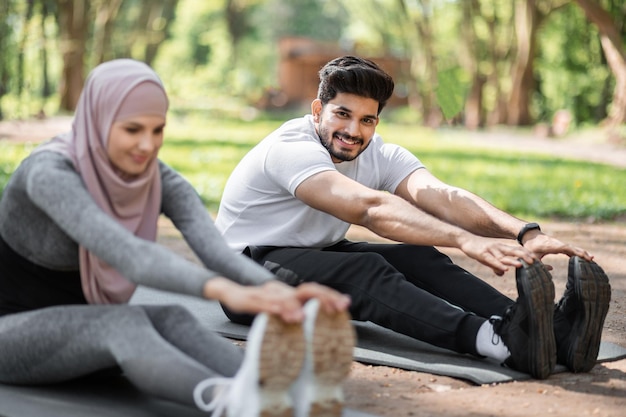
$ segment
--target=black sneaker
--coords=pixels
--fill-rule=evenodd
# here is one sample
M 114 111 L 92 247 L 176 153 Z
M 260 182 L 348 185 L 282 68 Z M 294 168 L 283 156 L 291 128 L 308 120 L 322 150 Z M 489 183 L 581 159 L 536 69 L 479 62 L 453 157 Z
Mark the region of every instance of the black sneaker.
M 566 366 L 571 372 L 588 372 L 594 367 L 599 350 L 603 325 L 608 311 L 611 292 L 608 278 L 600 266 L 593 262 L 574 256 L 569 259 L 568 279 L 563 296 L 556 306 L 554 316 L 554 329 L 557 345 L 557 362 Z
M 554 287 L 550 273 L 540 261 L 536 260 L 533 264 L 528 264 L 522 261 L 523 267 L 516 269 L 516 281 L 518 293 L 516 303 L 509 307 L 501 319 L 492 320 L 495 333 L 500 336 L 510 352 L 510 356 L 505 360 L 504 365 L 516 370 L 527 373 L 538 379 L 546 379 L 554 369 L 556 361 L 556 346 L 553 328 L 554 296 Z

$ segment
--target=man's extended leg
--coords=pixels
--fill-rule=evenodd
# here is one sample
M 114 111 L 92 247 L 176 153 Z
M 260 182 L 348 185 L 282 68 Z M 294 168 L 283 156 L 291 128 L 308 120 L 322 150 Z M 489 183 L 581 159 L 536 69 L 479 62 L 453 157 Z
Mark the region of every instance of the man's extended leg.
M 353 319 L 372 322 L 438 346 L 464 353 L 476 354 L 475 339 L 478 329 L 485 320 L 454 305 L 412 284 L 380 255 L 376 253 L 342 252 L 293 248 L 276 248 L 262 253 L 262 257 L 256 260 L 293 285 L 303 282 L 312 281 L 320 283 L 352 296 L 351 312 Z
M 325 250 L 348 252 L 374 252 L 381 255 L 411 283 L 424 290 L 468 311 L 488 319 L 495 314 L 500 314 L 513 304 L 512 300 L 482 280 L 452 262 L 450 258 L 433 247 L 429 246 L 418 246 L 402 244 L 381 244 L 343 241 Z
M 485 318 L 464 310 L 410 282 L 379 253 L 369 252 L 334 251 L 341 244 L 322 250 L 294 248 L 263 248 L 256 260 L 293 285 L 306 281 L 320 282 L 352 296 L 352 316 L 358 320 L 367 320 L 438 346 L 457 351 L 489 356 L 512 365 L 516 368 L 539 378 L 547 377 L 554 365 L 554 339 L 551 310 L 554 296 L 551 278 L 540 263 L 536 266 L 542 273 L 538 275 L 529 271 L 519 271 L 516 276 L 519 292 L 518 300 L 514 302 L 459 268 L 444 262 L 448 258 L 431 249 L 422 248 L 423 256 L 434 259 L 430 273 L 436 274 L 440 263 L 457 275 L 448 281 L 446 276 L 436 275 L 429 281 L 433 283 L 438 279 L 449 285 L 457 284 L 463 287 L 461 292 L 456 287 L 451 299 L 459 298 L 459 304 L 467 304 L 464 299 L 468 297 L 475 298 L 490 306 L 482 308 L 488 314 L 501 315 L 504 324 L 496 327 Z M 480 334 L 494 334 L 494 329 L 501 337 L 479 339 L 479 328 L 492 330 Z M 358 247 L 345 242 L 342 249 Z M 443 284 L 431 284 L 435 288 L 443 289 Z M 552 292 L 543 294 L 545 288 L 552 288 Z M 490 344 L 497 344 L 494 350 Z
M 568 279 L 564 295 L 558 303 L 554 311 L 555 333 L 558 350 L 558 363 L 566 365 L 571 372 L 587 372 L 591 370 L 596 362 L 601 340 L 603 325 L 608 311 L 611 294 L 611 289 L 608 277 L 599 265 L 592 261 L 588 261 L 575 256 L 570 258 L 568 272 Z

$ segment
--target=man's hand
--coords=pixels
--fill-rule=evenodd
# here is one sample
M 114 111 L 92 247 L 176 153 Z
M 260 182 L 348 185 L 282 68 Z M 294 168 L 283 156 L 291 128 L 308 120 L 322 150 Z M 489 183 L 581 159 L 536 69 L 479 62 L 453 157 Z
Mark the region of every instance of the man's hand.
M 540 232 L 536 232 L 534 233 L 528 233 L 528 238 L 525 237 L 523 241 L 523 246 L 533 253 L 537 257 L 540 259 L 549 254 L 564 254 L 570 256 L 578 256 L 588 261 L 593 260 L 593 256 L 588 252 L 581 248 L 566 244 L 555 238 Z
M 497 239 L 486 238 L 473 235 L 472 237 L 465 240 L 459 247 L 465 254 L 474 259 L 491 268 L 497 276 L 502 276 L 511 267 L 518 268 L 522 266 L 520 259 L 522 259 L 530 265 L 537 259 L 536 255 L 527 248 L 517 245 L 508 245 Z
M 344 311 L 349 307 L 350 303 L 349 297 L 327 287 L 314 283 L 304 283 L 295 288 L 276 280 L 268 282 L 260 286 L 244 286 L 222 277 L 216 277 L 206 282 L 204 289 L 204 297 L 212 299 L 216 299 L 235 312 L 252 314 L 264 312 L 279 315 L 285 322 L 301 322 L 304 318 L 302 306 L 308 299 L 318 298 L 323 309 L 329 313 Z

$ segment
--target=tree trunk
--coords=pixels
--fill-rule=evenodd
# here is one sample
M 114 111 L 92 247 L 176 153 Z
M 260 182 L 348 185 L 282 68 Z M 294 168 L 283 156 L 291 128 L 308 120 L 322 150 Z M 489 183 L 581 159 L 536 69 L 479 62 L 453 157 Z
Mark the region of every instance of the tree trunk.
M 169 29 L 174 19 L 178 0 L 166 0 L 159 2 L 151 0 L 142 0 L 141 5 L 141 11 L 139 16 L 136 20 L 135 29 L 130 33 L 127 44 L 123 45 L 126 50 L 125 54 L 128 56 L 135 56 L 131 51 L 143 49 L 143 57 L 136 57 L 151 66 L 163 41 L 169 38 Z
M 497 28 L 504 25 L 509 26 L 513 26 L 512 21 L 508 22 L 503 22 L 499 16 L 497 7 L 493 7 L 493 16 L 485 16 L 485 20 L 489 31 L 489 54 L 491 69 L 487 76 L 486 84 L 492 87 L 494 94 L 494 101 L 492 110 L 487 115 L 486 125 L 491 126 L 498 125 L 506 123 L 508 114 L 507 109 L 507 99 L 502 87 L 501 66 L 510 60 L 508 57 L 512 48 L 512 37 L 503 43 L 497 32 Z
M 421 96 L 421 103 L 423 110 L 423 121 L 426 126 L 435 127 L 441 125 L 443 118 L 443 114 L 436 104 L 437 102 L 434 88 L 437 84 L 437 65 L 434 50 L 434 44 L 432 24 L 428 14 L 431 7 L 430 0 L 419 0 L 418 4 L 421 8 L 423 12 L 421 18 L 418 16 L 412 17 L 408 12 L 407 0 L 399 1 L 403 12 L 413 24 L 418 34 L 423 57 L 423 65 L 424 81 L 421 88 L 419 88 Z
M 17 94 L 19 97 L 22 93 L 24 86 L 25 72 L 24 59 L 24 55 L 26 48 L 26 43 L 28 36 L 30 24 L 33 15 L 34 7 L 34 0 L 27 0 L 27 6 L 23 24 L 21 38 L 18 46 L 17 79 Z
M 46 20 L 50 14 L 49 4 L 47 0 L 43 0 L 41 3 L 41 28 L 42 44 L 41 51 L 42 71 L 41 75 L 42 79 L 42 87 L 41 94 L 44 100 L 52 95 L 52 89 L 50 84 L 48 66 L 48 39 L 46 35 L 45 24 Z
M 409 6 L 406 0 L 397 0 L 397 4 L 401 13 L 404 17 L 416 31 L 417 35 L 416 41 L 412 43 L 412 47 L 415 51 L 411 63 L 411 73 L 418 81 L 409 89 L 416 91 L 416 96 L 409 97 L 409 102 L 411 106 L 421 112 L 423 118 L 422 122 L 427 126 L 435 127 L 441 124 L 443 117 L 442 113 L 436 105 L 436 97 L 434 88 L 437 84 L 437 77 L 436 60 L 433 51 L 434 47 L 433 43 L 431 23 L 428 15 L 430 7 L 430 0 L 420 0 L 417 2 L 422 10 L 422 15 L 409 13 Z
M 517 55 L 513 64 L 512 83 L 512 89 L 510 93 L 508 104 L 507 124 L 515 126 L 532 124 L 532 119 L 530 109 L 531 96 L 534 90 L 535 83 L 534 78 L 534 61 L 536 45 L 536 35 L 539 24 L 540 17 L 536 7 L 535 0 L 517 0 L 515 14 L 516 17 L 515 26 L 517 37 Z
M 8 18 L 11 12 L 11 5 L 9 1 L 0 2 L 0 57 L 4 57 L 0 61 L 0 120 L 3 120 L 4 116 L 1 105 L 3 96 L 8 93 L 9 89 L 8 85 L 10 77 L 9 58 L 10 51 L 14 49 L 11 44 L 11 38 L 12 28 L 8 23 L 9 19 Z
M 111 43 L 111 37 L 113 29 L 113 24 L 123 0 L 114 0 L 104 1 L 98 1 L 95 5 L 96 9 L 95 13 L 93 49 L 93 57 L 96 66 L 97 65 L 113 58 Z
M 59 0 L 58 5 L 58 23 L 61 42 L 60 42 L 63 61 L 62 77 L 61 81 L 60 90 L 61 99 L 60 106 L 61 110 L 72 111 L 75 109 L 83 87 L 84 81 L 84 61 L 88 31 L 88 2 L 84 0 Z
M 231 65 L 236 69 L 239 59 L 239 44 L 246 33 L 249 29 L 249 25 L 247 21 L 247 16 L 245 8 L 245 2 L 238 0 L 227 0 L 225 6 L 225 15 L 228 31 L 230 35 L 231 45 L 232 50 L 231 57 L 232 60 Z
M 467 97 L 464 110 L 465 115 L 465 119 L 464 123 L 466 128 L 473 130 L 477 129 L 483 125 L 483 89 L 486 83 L 486 78 L 479 73 L 475 73 L 472 84 Z
M 600 33 L 601 44 L 609 67 L 615 77 L 616 82 L 612 102 L 607 119 L 604 122 L 610 126 L 626 123 L 626 54 L 622 42 L 621 35 L 615 24 L 611 15 L 595 2 L 590 0 L 575 0 L 583 10 L 588 20 L 597 26 Z
M 464 109 L 464 124 L 466 128 L 474 130 L 480 127 L 483 123 L 483 88 L 486 81 L 485 77 L 481 74 L 478 62 L 480 61 L 483 54 L 478 43 L 476 33 L 474 29 L 473 22 L 474 17 L 480 10 L 480 6 L 476 0 L 464 1 L 462 4 L 463 17 L 461 31 L 465 47 L 468 53 L 462 57 L 465 62 L 464 66 L 472 75 L 472 84 L 466 98 Z
M 148 35 L 148 40 L 145 48 L 144 61 L 149 65 L 151 65 L 156 57 L 159 48 L 164 41 L 169 38 L 169 29 L 174 19 L 178 0 L 166 0 L 161 2 L 158 13 L 153 13 L 149 24 L 146 28 Z M 156 22 L 163 22 L 158 26 Z

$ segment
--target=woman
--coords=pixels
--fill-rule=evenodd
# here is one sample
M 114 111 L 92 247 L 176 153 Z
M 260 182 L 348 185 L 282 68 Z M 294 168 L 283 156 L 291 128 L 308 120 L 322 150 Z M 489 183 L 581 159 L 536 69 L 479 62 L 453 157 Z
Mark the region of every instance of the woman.
M 206 409 L 209 402 L 229 404 L 219 377 L 249 378 L 262 361 L 271 361 L 273 348 L 282 343 L 298 343 L 301 333 L 297 324 L 304 319 L 303 302 L 316 297 L 323 313 L 344 314 L 350 301 L 344 296 L 322 286 L 302 286 L 294 290 L 275 280 L 272 274 L 243 256 L 233 253 L 223 241 L 193 188 L 178 174 L 156 158 L 163 139 L 168 101 L 162 83 L 148 65 L 132 60 L 115 60 L 96 67 L 88 78 L 77 107 L 71 131 L 40 146 L 14 171 L 0 202 L 0 382 L 12 384 L 40 384 L 64 381 L 118 366 L 133 384 L 146 393 Z M 261 314 L 250 334 L 247 365 L 242 366 L 244 356 L 238 347 L 204 329 L 188 311 L 178 306 L 140 306 L 127 304 L 137 285 L 217 300 L 235 311 Z M 188 261 L 155 243 L 159 214 L 168 215 L 207 269 Z M 291 349 L 296 372 L 287 383 L 297 376 L 303 349 Z M 247 393 L 258 397 L 257 377 Z M 240 415 L 257 415 L 262 404 L 244 412 Z

